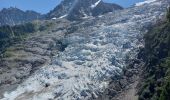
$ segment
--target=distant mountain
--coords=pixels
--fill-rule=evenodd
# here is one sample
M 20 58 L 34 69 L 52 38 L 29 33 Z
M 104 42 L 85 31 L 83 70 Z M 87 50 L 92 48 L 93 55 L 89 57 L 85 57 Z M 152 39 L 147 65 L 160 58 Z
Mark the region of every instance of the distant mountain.
M 21 24 L 23 23 L 32 21 L 37 19 L 41 19 L 42 17 L 42 15 L 41 14 L 34 11 L 23 11 L 17 8 L 11 7 L 9 8 L 5 8 L 0 11 L 0 26 L 5 25 L 12 25 Z
M 106 3 L 101 0 L 63 0 L 59 5 L 47 14 L 47 18 L 61 18 L 66 17 L 67 19 L 74 20 L 85 18 L 89 16 L 96 16 L 101 15 L 105 13 L 111 12 L 115 10 L 119 10 L 123 9 L 122 7 L 116 4 Z
M 0 12 L 0 26 L 7 25 L 11 25 L 11 26 L 28 22 L 38 19 L 43 19 L 46 17 L 47 19 L 56 18 L 63 18 L 65 17 L 70 20 L 76 20 L 89 17 L 90 16 L 96 16 L 101 15 L 106 13 L 111 12 L 115 10 L 119 10 L 123 9 L 122 7 L 116 4 L 105 3 L 101 0 L 63 0 L 60 4 L 51 11 L 44 16 L 45 15 L 41 15 L 41 14 L 34 11 L 23 11 L 19 9 L 14 7 L 6 8 L 2 9 Z

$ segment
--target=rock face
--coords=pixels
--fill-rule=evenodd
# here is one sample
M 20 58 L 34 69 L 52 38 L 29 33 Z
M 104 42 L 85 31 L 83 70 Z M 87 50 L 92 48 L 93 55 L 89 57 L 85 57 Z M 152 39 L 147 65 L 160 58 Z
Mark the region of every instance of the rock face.
M 104 14 L 110 12 L 117 10 L 119 10 L 124 9 L 121 6 L 114 4 L 105 3 L 101 0 L 66 0 L 62 1 L 60 5 L 59 5 L 53 10 L 51 12 L 47 14 L 48 18 L 52 18 L 56 17 L 57 18 L 61 18 L 65 17 L 70 20 L 75 20 L 83 18 L 87 18 L 89 16 L 96 16 Z
M 77 0 L 63 0 L 59 5 L 47 14 L 47 17 L 50 18 L 57 17 L 55 18 L 63 17 L 69 13 L 70 11 L 71 8 L 72 10 L 72 6 L 75 5 L 75 1 Z
M 0 11 L 0 26 L 5 25 L 10 25 L 23 24 L 23 23 L 32 21 L 38 19 L 36 18 L 41 19 L 42 17 L 42 15 L 34 11 L 25 11 L 25 12 L 17 8 L 9 7 L 11 8 L 5 8 Z

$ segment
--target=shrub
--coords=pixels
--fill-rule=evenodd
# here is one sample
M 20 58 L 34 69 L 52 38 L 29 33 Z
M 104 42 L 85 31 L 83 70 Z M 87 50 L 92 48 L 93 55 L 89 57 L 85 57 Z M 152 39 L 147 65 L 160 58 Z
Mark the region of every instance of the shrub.
M 169 23 L 170 21 L 170 7 L 168 7 L 167 10 L 167 19 Z

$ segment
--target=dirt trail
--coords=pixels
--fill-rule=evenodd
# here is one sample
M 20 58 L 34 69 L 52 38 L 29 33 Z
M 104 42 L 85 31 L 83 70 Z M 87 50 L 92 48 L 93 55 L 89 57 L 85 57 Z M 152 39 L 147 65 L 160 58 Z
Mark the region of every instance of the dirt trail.
M 138 100 L 138 97 L 136 93 L 137 91 L 136 92 L 136 87 L 138 83 L 138 81 L 135 82 L 130 85 L 130 89 L 127 90 L 120 94 L 116 100 Z M 115 100 L 114 98 L 113 100 Z

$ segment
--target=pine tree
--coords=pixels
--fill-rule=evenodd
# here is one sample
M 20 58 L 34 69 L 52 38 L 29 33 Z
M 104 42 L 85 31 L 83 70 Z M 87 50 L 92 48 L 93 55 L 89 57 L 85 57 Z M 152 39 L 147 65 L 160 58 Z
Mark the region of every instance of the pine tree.
M 167 19 L 169 23 L 170 21 L 170 7 L 168 7 L 167 10 Z

